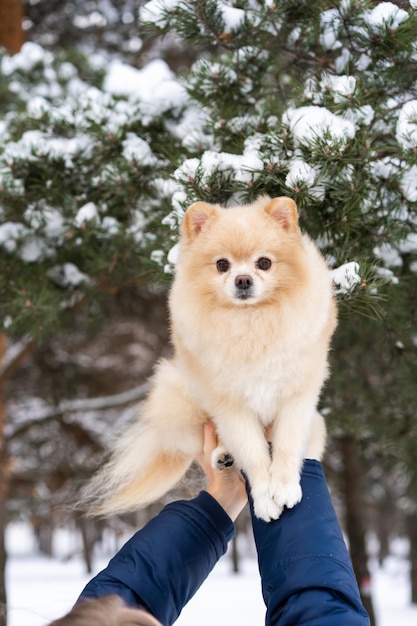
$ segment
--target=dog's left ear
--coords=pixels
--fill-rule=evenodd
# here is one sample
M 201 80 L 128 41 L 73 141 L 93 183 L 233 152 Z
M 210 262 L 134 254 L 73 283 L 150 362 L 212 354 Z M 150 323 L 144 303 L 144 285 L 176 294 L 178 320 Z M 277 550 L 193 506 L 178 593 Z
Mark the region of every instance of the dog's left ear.
M 206 222 L 217 214 L 217 211 L 215 206 L 208 204 L 202 201 L 199 201 L 194 203 L 187 209 L 182 226 L 182 231 L 185 236 L 189 238 L 192 238 L 199 234 Z
M 290 197 L 282 196 L 270 200 L 264 208 L 265 212 L 278 221 L 284 230 L 289 231 L 298 231 L 298 212 L 296 203 Z

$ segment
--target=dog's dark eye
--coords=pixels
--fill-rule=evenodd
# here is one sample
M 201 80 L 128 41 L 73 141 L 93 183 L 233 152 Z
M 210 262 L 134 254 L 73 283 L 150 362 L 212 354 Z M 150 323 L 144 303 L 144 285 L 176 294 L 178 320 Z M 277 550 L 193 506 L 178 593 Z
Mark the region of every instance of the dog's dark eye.
M 263 270 L 267 270 L 271 267 L 272 263 L 270 259 L 265 257 L 262 257 L 257 260 L 256 265 L 259 269 Z
M 228 260 L 226 259 L 221 259 L 217 261 L 216 266 L 218 271 L 222 273 L 227 272 L 230 266 L 230 264 Z

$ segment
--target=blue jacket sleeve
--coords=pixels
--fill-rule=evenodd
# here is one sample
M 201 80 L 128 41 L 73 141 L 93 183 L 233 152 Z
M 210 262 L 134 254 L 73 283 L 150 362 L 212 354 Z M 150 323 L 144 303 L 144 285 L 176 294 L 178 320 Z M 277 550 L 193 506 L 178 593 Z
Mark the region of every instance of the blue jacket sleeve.
M 234 536 L 234 525 L 221 506 L 208 493 L 203 491 L 194 500 L 173 502 L 166 507 L 142 529 L 129 540 L 109 563 L 107 567 L 88 583 L 78 601 L 89 598 L 96 598 L 113 594 L 119 595 L 128 606 L 147 609 L 165 626 L 171 625 L 178 617 L 183 607 L 195 593 L 219 559 L 226 551 L 228 541 Z
M 279 520 L 267 523 L 254 516 L 252 507 L 253 530 L 258 553 L 258 560 L 262 583 L 262 592 L 267 609 L 266 626 L 369 626 L 369 618 L 361 602 L 358 588 L 348 552 L 337 520 L 321 465 L 318 461 L 305 460 L 301 478 L 303 497 L 300 503 L 290 510 L 285 509 Z

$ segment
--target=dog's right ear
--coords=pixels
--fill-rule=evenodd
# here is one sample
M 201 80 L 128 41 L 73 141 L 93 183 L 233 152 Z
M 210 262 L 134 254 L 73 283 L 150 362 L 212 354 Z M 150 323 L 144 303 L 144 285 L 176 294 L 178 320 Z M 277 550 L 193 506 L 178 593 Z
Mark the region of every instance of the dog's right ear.
M 264 208 L 265 212 L 275 219 L 282 227 L 285 231 L 298 231 L 298 222 L 299 218 L 298 213 L 297 206 L 293 199 L 285 196 L 282 196 L 271 199 Z
M 216 215 L 217 211 L 216 207 L 202 201 L 199 201 L 194 203 L 187 209 L 182 226 L 182 233 L 188 238 L 192 238 L 198 235 L 207 221 Z

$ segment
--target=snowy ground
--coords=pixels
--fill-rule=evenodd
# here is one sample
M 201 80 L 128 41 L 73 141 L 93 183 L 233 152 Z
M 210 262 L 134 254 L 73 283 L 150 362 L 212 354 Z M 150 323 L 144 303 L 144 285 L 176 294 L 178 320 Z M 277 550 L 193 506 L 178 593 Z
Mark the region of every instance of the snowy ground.
M 8 570 L 9 614 L 10 626 L 45 626 L 48 621 L 60 616 L 70 608 L 89 578 L 84 571 L 84 565 L 78 556 L 69 559 L 64 556 L 79 551 L 74 537 L 60 532 L 56 538 L 56 551 L 61 557 L 52 559 L 34 555 L 34 543 L 27 526 L 20 524 L 12 524 L 7 537 L 9 555 Z M 256 562 L 254 558 L 245 559 L 242 564 L 242 572 L 236 576 L 231 573 L 231 562 L 227 555 L 219 563 L 203 586 L 185 609 L 177 623 L 180 626 L 193 626 L 197 623 L 201 626 L 211 625 L 219 620 L 231 624 L 263 625 L 264 620 L 264 607 L 261 595 Z M 417 607 L 409 606 L 408 564 L 403 555 L 403 550 L 399 548 L 396 555 L 387 559 L 382 569 L 374 568 L 372 591 L 378 618 L 378 626 L 417 626 Z M 97 569 L 104 567 L 108 559 L 101 557 L 96 562 Z

